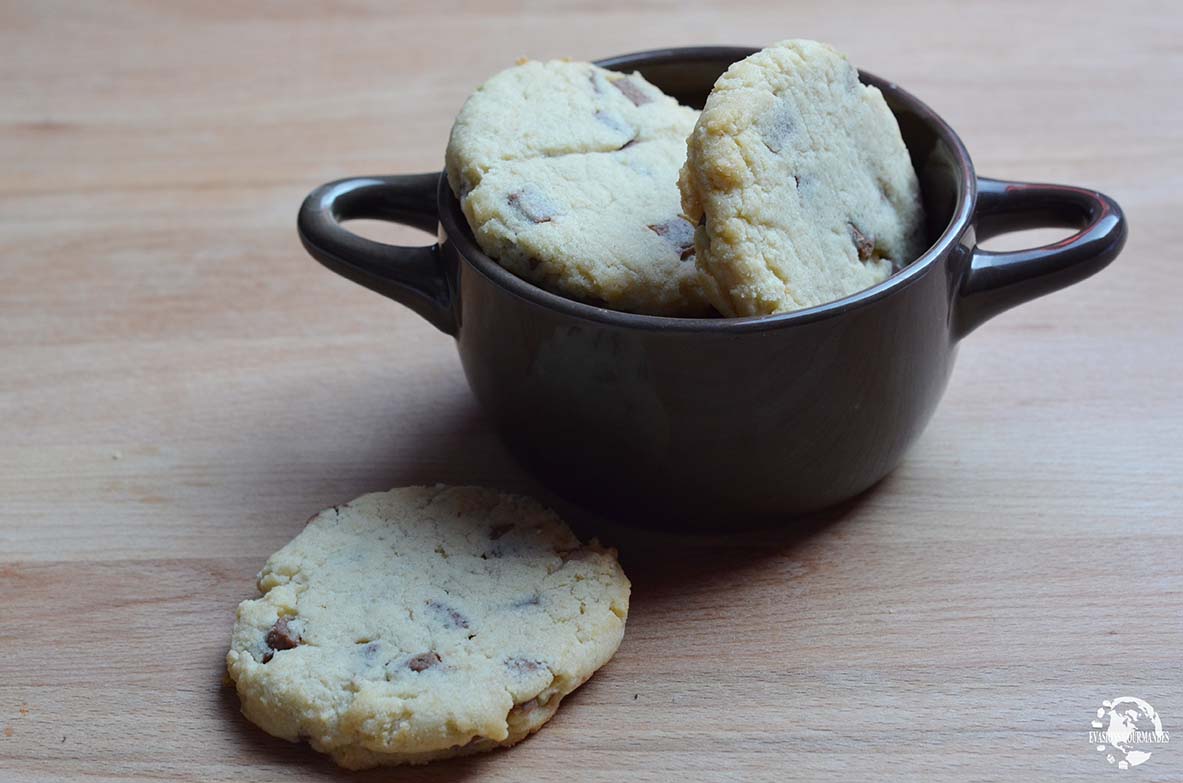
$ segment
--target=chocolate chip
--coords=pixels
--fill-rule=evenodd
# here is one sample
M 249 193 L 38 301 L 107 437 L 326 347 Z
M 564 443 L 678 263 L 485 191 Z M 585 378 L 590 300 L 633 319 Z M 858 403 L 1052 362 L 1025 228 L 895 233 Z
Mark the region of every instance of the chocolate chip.
M 525 218 L 536 224 L 551 221 L 559 212 L 558 207 L 539 190 L 532 185 L 527 185 L 521 190 L 510 194 L 507 199 L 509 205 L 513 207 Z
M 860 260 L 865 262 L 872 259 L 875 247 L 873 240 L 864 235 L 853 223 L 848 223 L 850 234 L 857 250 L 858 256 Z
M 662 223 L 646 226 L 652 231 L 665 239 L 677 249 L 682 260 L 687 260 L 694 256 L 694 226 L 682 217 L 675 217 Z
M 269 649 L 264 652 L 262 662 L 267 663 L 273 658 L 276 651 L 293 649 L 300 644 L 299 635 L 293 633 L 289 626 L 287 618 L 280 617 L 265 636 L 265 643 Z
M 406 666 L 415 672 L 422 672 L 435 666 L 441 662 L 441 658 L 438 653 L 431 651 L 416 655 L 409 659 Z
M 516 676 L 524 676 L 547 668 L 545 662 L 538 660 L 517 657 L 505 659 L 505 665 L 510 673 Z
M 268 646 L 275 650 L 285 650 L 295 648 L 299 643 L 299 639 L 298 635 L 294 635 L 291 630 L 287 618 L 280 617 L 268 632 L 266 639 Z
M 492 540 L 497 540 L 514 528 L 514 524 L 506 524 L 498 525 L 491 528 L 489 534 L 489 538 Z
M 629 77 L 625 77 L 612 82 L 612 84 L 632 102 L 636 106 L 640 106 L 652 102 L 653 99 L 647 94 Z
M 469 622 L 460 612 L 453 608 L 437 601 L 431 600 L 426 603 L 444 624 L 447 628 L 469 628 Z
M 618 150 L 619 151 L 626 149 L 638 143 L 636 138 L 632 138 L 623 144 Z

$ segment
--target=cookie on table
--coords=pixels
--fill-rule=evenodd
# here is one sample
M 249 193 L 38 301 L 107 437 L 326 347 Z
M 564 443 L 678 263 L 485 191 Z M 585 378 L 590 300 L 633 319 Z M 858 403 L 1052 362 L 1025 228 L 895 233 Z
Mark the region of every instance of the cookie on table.
M 240 604 L 226 663 L 246 716 L 270 734 L 292 741 L 304 740 L 348 768 L 423 762 L 513 745 L 538 729 L 554 714 L 562 700 L 612 657 L 623 637 L 631 587 L 611 550 L 580 542 L 557 516 L 530 499 L 479 488 L 407 487 L 366 496 L 316 515 L 295 539 L 269 558 L 257 581 L 262 597 Z
M 667 96 L 637 74 L 622 74 L 575 61 L 523 62 L 493 77 L 469 98 L 454 124 L 447 152 L 447 175 L 480 247 L 515 274 L 556 293 L 601 306 L 647 314 L 699 316 L 712 313 L 694 257 L 693 227 L 683 219 L 677 178 L 686 153 L 685 142 L 698 114 Z
M 841 53 L 824 44 L 802 39 L 780 42 L 732 65 L 716 82 L 688 142 L 688 156 L 679 178 L 684 212 L 696 225 L 696 255 L 713 305 L 726 315 L 743 316 L 781 313 L 829 302 L 879 283 L 924 252 L 923 215 L 918 182 L 896 121 L 877 88 L 861 84 L 856 70 Z

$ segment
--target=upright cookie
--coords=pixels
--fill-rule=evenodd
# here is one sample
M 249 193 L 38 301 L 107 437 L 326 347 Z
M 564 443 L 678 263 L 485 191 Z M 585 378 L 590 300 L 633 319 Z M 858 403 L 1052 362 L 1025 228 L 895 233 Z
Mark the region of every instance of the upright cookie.
M 636 74 L 626 75 L 576 61 L 524 62 L 493 77 L 469 98 L 454 124 L 447 152 L 447 176 L 481 248 L 515 274 L 561 295 L 616 309 L 659 315 L 705 315 L 711 312 L 694 258 L 693 227 L 681 217 L 681 199 L 677 185 L 678 171 L 685 159 L 685 141 L 697 116 Z
M 477 488 L 407 487 L 368 495 L 316 515 L 296 538 L 269 559 L 259 576 L 260 598 L 241 603 L 226 663 L 247 717 L 270 734 L 293 741 L 304 739 L 345 767 L 357 769 L 384 764 L 418 763 L 511 745 L 531 734 L 555 713 L 562 698 L 585 681 L 616 652 L 624 632 L 630 587 L 611 550 L 580 542 L 557 516 L 529 499 Z
M 697 262 L 705 277 L 709 299 L 723 314 L 743 316 L 781 313 L 832 301 L 879 283 L 924 251 L 923 218 L 918 182 L 896 121 L 878 89 L 861 84 L 854 67 L 832 47 L 812 41 L 792 40 L 778 43 L 732 65 L 716 82 L 688 142 L 688 156 L 680 177 L 684 213 L 696 223 Z

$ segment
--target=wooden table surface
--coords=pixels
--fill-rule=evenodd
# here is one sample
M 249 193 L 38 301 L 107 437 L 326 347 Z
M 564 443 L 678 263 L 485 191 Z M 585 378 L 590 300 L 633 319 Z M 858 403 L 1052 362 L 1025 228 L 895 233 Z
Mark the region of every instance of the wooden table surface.
M 1183 740 L 1183 316 L 1178 293 L 1183 172 L 1183 24 L 1172 2 L 871 4 L 857 13 L 825 3 L 723 3 L 521 4 L 500 0 L 465 8 L 449 3 L 115 3 L 2 2 L 0 23 L 0 781 L 525 780 L 1102 780 L 1180 781 L 1183 741 L 1161 746 L 1139 770 L 1118 773 L 1087 739 L 1100 700 L 1141 696 Z M 823 38 L 922 96 L 959 130 L 984 175 L 1089 185 L 1114 195 L 1128 212 L 1133 233 L 1122 258 L 1096 278 L 1003 315 L 966 339 L 941 410 L 899 469 L 860 501 L 792 531 L 725 538 L 671 538 L 589 523 L 620 549 L 634 588 L 628 632 L 618 655 L 535 737 L 514 750 L 421 768 L 347 775 L 310 750 L 268 737 L 240 717 L 235 693 L 223 684 L 223 659 L 236 602 L 253 595 L 255 570 L 317 510 L 372 490 L 417 483 L 487 484 L 547 496 L 508 456 L 468 392 L 451 340 L 411 313 L 322 269 L 303 254 L 294 231 L 295 210 L 308 189 L 337 176 L 439 169 L 450 121 L 471 88 L 519 56 L 588 58 L 665 45 L 764 43 L 788 36 Z M 370 235 L 425 243 L 414 230 L 369 226 Z M 998 239 L 993 247 L 1018 247 L 1062 232 Z

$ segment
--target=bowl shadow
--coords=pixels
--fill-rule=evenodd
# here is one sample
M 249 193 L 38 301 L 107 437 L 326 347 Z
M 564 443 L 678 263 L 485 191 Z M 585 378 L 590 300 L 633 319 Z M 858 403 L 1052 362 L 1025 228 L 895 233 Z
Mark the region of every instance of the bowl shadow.
M 557 511 L 582 540 L 593 538 L 618 549 L 622 564 L 633 585 L 631 613 L 648 626 L 661 623 L 661 614 L 677 611 L 687 589 L 723 590 L 769 568 L 771 561 L 794 561 L 820 537 L 845 535 L 838 529 L 858 521 L 861 509 L 876 489 L 838 506 L 807 517 L 786 518 L 783 525 L 732 532 L 675 532 L 637 527 L 585 510 L 549 490 L 518 464 L 480 411 L 476 401 L 459 378 L 460 391 L 415 385 L 402 393 L 404 405 L 412 409 L 431 408 L 432 415 L 415 419 L 399 437 L 369 439 L 370 446 L 350 460 L 345 473 L 332 452 L 324 454 L 325 463 L 312 471 L 326 478 L 314 490 L 330 504 L 344 502 L 363 492 L 415 484 L 475 484 L 530 495 Z M 506 750 L 390 770 L 380 769 L 349 773 L 336 766 L 330 758 L 303 745 L 271 737 L 245 719 L 232 685 L 219 689 L 217 710 L 236 730 L 227 732 L 238 747 L 236 757 L 256 759 L 270 773 L 298 767 L 302 773 L 325 779 L 390 780 L 394 773 L 401 780 L 462 780 L 484 773 Z M 342 415 L 380 422 L 384 414 L 378 405 L 384 396 L 341 382 L 332 393 L 353 398 L 338 406 Z M 308 401 L 305 421 L 311 430 L 339 427 L 314 398 Z M 283 486 L 288 455 L 276 454 L 274 465 L 260 465 L 260 481 Z M 570 696 L 563 710 L 577 710 L 583 688 Z M 256 498 L 275 494 L 276 486 L 254 488 Z M 664 638 L 665 645 L 677 646 L 677 638 Z M 422 399 L 405 399 L 410 392 L 423 395 Z M 305 516 L 320 507 L 303 510 Z M 318 442 L 315 431 L 308 440 Z M 219 660 L 215 671 L 224 671 Z M 244 584 L 244 598 L 251 592 Z

